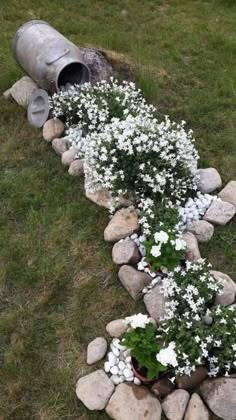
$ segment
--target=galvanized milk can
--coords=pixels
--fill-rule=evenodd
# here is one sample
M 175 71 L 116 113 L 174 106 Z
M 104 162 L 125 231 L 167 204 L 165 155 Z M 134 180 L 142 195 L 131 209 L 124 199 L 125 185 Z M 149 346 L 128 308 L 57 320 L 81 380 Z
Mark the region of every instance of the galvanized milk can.
M 77 84 L 81 84 L 90 80 L 90 73 L 88 68 L 83 61 L 78 47 L 63 36 L 46 22 L 39 20 L 32 20 L 19 28 L 15 35 L 13 43 L 13 52 L 16 60 L 21 66 L 41 88 L 53 93 L 61 87 L 66 85 L 66 83 Z

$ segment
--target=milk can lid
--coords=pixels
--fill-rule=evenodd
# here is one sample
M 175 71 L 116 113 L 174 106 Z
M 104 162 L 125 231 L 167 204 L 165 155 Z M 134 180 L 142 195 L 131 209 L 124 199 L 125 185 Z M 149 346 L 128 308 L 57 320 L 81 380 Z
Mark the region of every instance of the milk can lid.
M 29 123 L 35 127 L 39 127 L 38 128 L 42 127 L 47 120 L 49 115 L 50 109 L 49 101 L 49 97 L 46 91 L 42 89 L 37 89 L 33 94 L 29 102 L 27 114 Z

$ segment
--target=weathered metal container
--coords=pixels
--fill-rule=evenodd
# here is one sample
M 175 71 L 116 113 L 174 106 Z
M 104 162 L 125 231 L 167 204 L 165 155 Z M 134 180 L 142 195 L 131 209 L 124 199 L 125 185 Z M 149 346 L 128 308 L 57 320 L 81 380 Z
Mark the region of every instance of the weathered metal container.
M 18 29 L 15 35 L 13 43 L 13 52 L 16 60 L 21 66 L 40 87 L 52 93 L 68 83 L 75 84 L 81 84 L 90 80 L 90 72 L 83 60 L 80 52 L 77 46 L 63 36 L 46 22 L 39 20 L 33 20 L 26 23 Z

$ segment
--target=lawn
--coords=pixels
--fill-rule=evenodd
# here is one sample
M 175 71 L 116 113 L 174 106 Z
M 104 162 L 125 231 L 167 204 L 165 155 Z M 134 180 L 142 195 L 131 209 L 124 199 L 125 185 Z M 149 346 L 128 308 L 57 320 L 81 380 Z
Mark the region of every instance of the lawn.
M 105 333 L 105 326 L 110 320 L 133 313 L 143 307 L 134 303 L 117 279 L 117 271 L 111 260 L 111 246 L 103 242 L 103 232 L 108 220 L 107 212 L 95 206 L 84 197 L 83 183 L 69 176 L 57 157 L 41 137 L 41 131 L 28 126 L 25 111 L 13 103 L 9 103 L 1 95 L 0 102 L 0 298 L 0 420 L 96 420 L 108 419 L 105 413 L 90 413 L 78 402 L 74 392 L 77 379 L 94 368 L 87 368 L 85 361 L 86 347 L 90 340 Z M 78 45 L 91 45 L 125 54 L 135 67 L 136 79 L 146 98 L 157 106 L 161 117 L 166 114 L 177 120 L 186 120 L 188 127 L 193 128 L 203 166 L 216 166 L 225 182 L 236 178 L 236 69 L 235 65 L 236 47 L 236 4 L 234 0 L 119 0 L 50 0 L 1 0 L 0 87 L 1 93 L 23 74 L 12 57 L 11 42 L 16 29 L 24 22 L 33 19 L 42 19 L 49 22 Z M 202 254 L 212 262 L 214 269 L 223 271 L 236 280 L 236 218 L 224 228 L 217 228 L 212 242 L 201 248 Z

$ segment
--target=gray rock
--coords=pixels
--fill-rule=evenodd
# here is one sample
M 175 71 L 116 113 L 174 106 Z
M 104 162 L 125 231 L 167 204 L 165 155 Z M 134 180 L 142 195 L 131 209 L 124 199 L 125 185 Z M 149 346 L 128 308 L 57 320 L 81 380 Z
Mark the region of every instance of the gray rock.
M 152 279 L 152 277 L 145 273 L 139 271 L 128 265 L 123 265 L 120 269 L 118 274 L 119 278 L 123 285 L 129 293 L 134 300 L 138 300 L 142 295 L 142 289 L 150 283 Z
M 64 166 L 70 166 L 73 161 L 75 160 L 78 153 L 78 152 L 77 148 L 73 148 L 73 147 L 69 149 L 62 154 L 61 161 Z
M 218 201 L 213 201 L 211 205 L 206 212 L 203 218 L 205 220 L 212 223 L 221 225 L 225 225 L 232 219 L 236 212 L 236 209 L 234 205 L 225 201 L 220 201 L 216 200 Z
M 6 90 L 3 94 L 4 98 L 8 100 L 13 99 L 11 95 L 11 89 Z
M 193 233 L 189 232 L 187 232 L 182 235 L 182 239 L 186 242 L 186 259 L 190 261 L 196 261 L 200 259 L 201 257 L 198 245 L 198 243 L 197 239 Z
M 208 371 L 205 366 L 200 366 L 196 368 L 195 372 L 192 372 L 191 375 L 186 375 L 176 376 L 176 384 L 178 388 L 187 390 L 191 390 L 195 388 L 201 384 L 208 376 Z
M 12 87 L 5 92 L 4 93 L 4 97 L 8 99 L 12 98 L 21 106 L 25 108 L 27 108 L 32 95 L 36 89 L 37 90 L 39 88 L 37 84 L 28 76 L 24 76 L 19 80 L 15 83 L 14 83 Z
M 131 264 L 135 264 L 139 262 L 141 258 L 141 256 L 138 248 L 134 241 L 130 240 L 119 242 L 113 246 L 112 253 L 113 262 L 118 265 Z
M 87 348 L 87 364 L 90 365 L 91 365 L 98 362 L 99 361 L 105 356 L 107 349 L 107 341 L 102 337 L 98 337 L 95 339 L 90 343 L 89 344 Z
M 124 319 L 116 319 L 118 320 L 114 320 L 108 323 L 106 327 L 106 330 L 111 337 L 113 337 L 120 338 L 126 331 L 128 327 L 126 323 L 125 324 Z
M 186 231 L 193 233 L 199 242 L 205 242 L 209 241 L 212 237 L 214 233 L 214 229 L 213 225 L 208 222 L 204 220 L 200 220 L 186 225 Z
M 229 182 L 222 191 L 218 194 L 220 198 L 224 201 L 228 202 L 232 204 L 236 207 L 236 181 L 234 180 L 233 180 Z
M 60 156 L 65 152 L 66 152 L 68 148 L 67 145 L 67 140 L 66 142 L 65 138 L 54 138 L 52 142 L 52 147 L 56 153 L 56 154 Z
M 222 186 L 222 181 L 220 176 L 218 172 L 215 168 L 207 168 L 205 169 L 199 169 L 198 172 L 199 179 L 197 183 L 197 186 L 199 190 L 203 193 L 209 193 L 214 191 Z
M 104 240 L 111 242 L 116 242 L 131 235 L 139 230 L 139 223 L 137 214 L 135 210 L 130 208 L 122 209 L 117 211 L 112 218 L 109 223 L 104 232 Z
M 188 405 L 184 420 L 209 420 L 209 413 L 207 409 L 202 401 L 200 397 L 197 393 L 192 394 L 192 395 Z
M 161 420 L 161 406 L 157 398 L 154 397 L 145 387 L 122 383 L 118 385 L 108 404 L 106 408 L 106 412 L 112 419 L 117 420 Z
M 70 165 L 68 172 L 71 176 L 80 177 L 84 175 L 84 163 L 82 159 L 75 159 Z
M 104 53 L 96 49 L 92 48 L 83 48 L 79 47 L 80 50 L 83 56 L 84 61 L 87 65 L 89 68 L 91 75 L 91 84 L 94 84 L 98 82 L 103 80 L 107 80 L 108 81 L 113 74 L 113 70 L 112 66 L 108 60 L 107 59 Z
M 103 410 L 106 406 L 114 390 L 114 386 L 113 382 L 109 379 L 103 370 L 98 370 L 94 372 L 83 377 L 78 380 L 76 387 L 76 394 L 79 400 L 81 400 L 84 405 L 90 410 Z
M 184 416 L 189 399 L 189 395 L 187 391 L 180 389 L 173 392 L 167 396 L 164 400 L 162 404 L 162 408 L 168 420 L 182 420 Z
M 223 286 L 223 288 L 220 292 L 216 297 L 216 301 L 215 302 L 216 304 L 220 304 L 226 306 L 230 305 L 235 302 L 236 292 L 236 285 L 234 282 L 228 275 L 218 271 L 212 270 L 211 269 L 211 274 L 213 275 L 217 282 Z
M 51 118 L 53 119 L 49 119 L 44 125 L 43 128 L 43 132 L 42 132 L 44 140 L 48 142 L 50 142 L 55 139 L 58 138 L 60 138 L 64 132 L 64 125 L 62 121 L 56 118 Z
M 161 283 L 156 285 L 152 288 L 150 292 L 146 293 L 144 296 L 144 303 L 148 312 L 152 318 L 154 318 L 159 325 L 162 321 L 163 323 L 163 318 L 165 315 L 165 310 L 167 299 L 161 291 Z
M 236 420 L 236 378 L 216 378 L 214 379 L 208 379 L 204 381 L 200 387 L 200 392 L 204 400 L 208 406 L 213 412 L 217 416 L 224 420 Z

